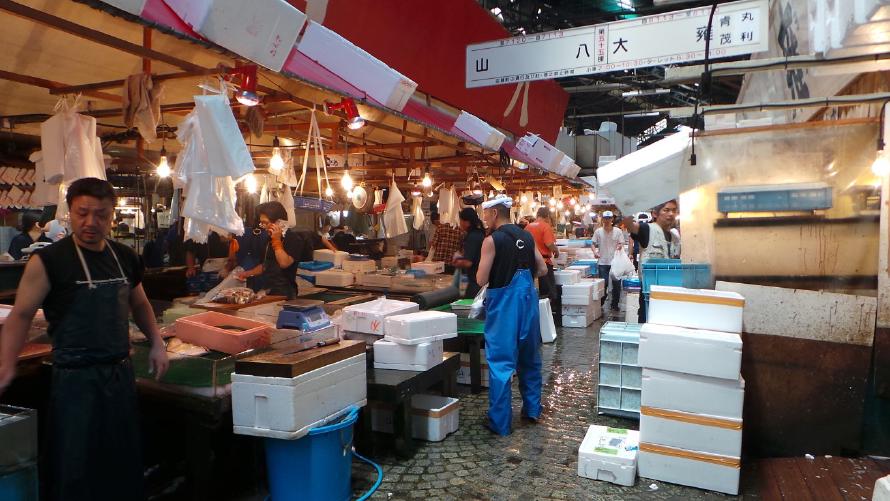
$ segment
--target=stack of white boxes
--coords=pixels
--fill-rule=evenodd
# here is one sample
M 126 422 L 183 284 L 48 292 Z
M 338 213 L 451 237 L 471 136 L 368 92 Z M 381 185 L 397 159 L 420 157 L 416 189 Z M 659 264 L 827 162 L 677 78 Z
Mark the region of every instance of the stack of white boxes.
M 457 336 L 457 317 L 454 313 L 434 311 L 425 311 L 386 317 L 384 324 L 384 338 L 374 343 L 374 368 L 385 369 L 425 371 L 443 362 L 443 340 Z
M 384 336 L 385 318 L 396 315 L 400 315 L 419 311 L 419 304 L 411 302 L 392 300 L 384 297 L 371 301 L 343 307 L 341 316 L 336 322 L 341 331 L 341 336 L 347 339 L 358 339 L 365 340 L 369 347 Z
M 562 327 L 579 328 L 584 328 L 590 325 L 602 316 L 601 302 L 603 287 L 602 288 L 603 279 L 586 279 L 574 284 L 567 284 L 562 286 Z
M 658 286 L 651 286 L 648 322 L 640 330 L 639 363 L 643 368 L 640 433 L 639 475 L 644 477 L 732 494 L 738 493 L 742 439 L 742 413 L 745 383 L 740 374 L 742 349 L 741 335 L 744 298 L 737 293 Z

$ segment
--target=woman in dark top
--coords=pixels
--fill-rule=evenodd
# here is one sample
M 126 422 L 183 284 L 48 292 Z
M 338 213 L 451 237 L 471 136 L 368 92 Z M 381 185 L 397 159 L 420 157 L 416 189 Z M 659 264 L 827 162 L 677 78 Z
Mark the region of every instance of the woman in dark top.
M 22 215 L 21 233 L 13 238 L 10 244 L 8 251 L 13 258 L 17 260 L 21 259 L 24 255 L 22 250 L 37 242 L 43 242 L 52 243 L 52 241 L 44 235 L 43 230 L 38 225 L 38 217 L 26 213 Z
M 287 214 L 282 204 L 276 201 L 259 204 L 256 208 L 259 226 L 269 234 L 269 240 L 263 251 L 262 262 L 262 267 L 243 273 L 240 278 L 247 278 L 249 287 L 256 291 L 263 289 L 268 289 L 270 295 L 281 295 L 291 299 L 295 298 L 297 293 L 295 279 L 298 265 L 304 253 L 304 241 L 294 230 L 284 231 L 281 223 L 287 223 Z
M 454 259 L 454 267 L 465 270 L 468 279 L 468 283 L 464 298 L 474 298 L 480 289 L 476 281 L 476 275 L 478 268 L 481 252 L 482 243 L 485 237 L 485 233 L 483 224 L 475 210 L 469 207 L 461 210 L 459 216 L 461 229 L 465 234 L 463 248 L 463 255 Z

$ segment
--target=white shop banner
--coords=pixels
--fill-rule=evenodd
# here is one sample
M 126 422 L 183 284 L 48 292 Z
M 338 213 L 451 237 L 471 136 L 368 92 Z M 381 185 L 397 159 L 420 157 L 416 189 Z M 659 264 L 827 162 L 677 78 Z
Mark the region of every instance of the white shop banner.
M 706 36 L 710 6 L 690 9 L 578 28 L 522 36 L 469 45 L 466 50 L 466 86 L 470 88 L 607 72 L 704 60 Z M 769 21 L 768 0 L 745 0 L 736 2 L 719 4 L 714 16 L 710 39 L 710 58 L 720 58 L 757 53 L 768 49 Z

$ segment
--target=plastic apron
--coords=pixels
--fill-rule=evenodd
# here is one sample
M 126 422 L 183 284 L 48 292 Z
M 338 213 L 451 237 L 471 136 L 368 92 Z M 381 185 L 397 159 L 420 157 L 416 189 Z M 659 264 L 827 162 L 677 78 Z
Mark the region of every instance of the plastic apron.
M 51 476 L 48 483 L 51 492 L 50 499 L 68 501 L 142 499 L 143 469 L 134 372 L 129 357 L 129 308 L 130 286 L 117 256 L 110 244 L 106 244 L 117 264 L 121 277 L 103 280 L 93 280 L 81 250 L 74 244 L 86 279 L 77 283 L 79 288 L 60 324 L 53 332 L 53 361 L 49 428 Z
M 522 415 L 537 419 L 541 413 L 542 364 L 540 350 L 541 342 L 539 300 L 530 269 L 518 269 L 508 286 L 499 288 L 487 289 L 485 301 L 486 314 L 485 327 L 485 353 L 489 368 L 489 418 L 493 430 L 501 436 L 511 433 L 512 412 L 511 401 L 511 377 L 514 371 L 518 372 L 519 387 L 523 402 Z

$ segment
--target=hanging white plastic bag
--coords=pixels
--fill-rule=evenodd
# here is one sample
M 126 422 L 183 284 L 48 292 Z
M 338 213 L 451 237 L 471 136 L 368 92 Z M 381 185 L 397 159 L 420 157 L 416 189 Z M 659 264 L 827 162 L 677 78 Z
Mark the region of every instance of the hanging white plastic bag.
M 622 250 L 620 251 L 616 251 L 612 261 L 610 274 L 614 279 L 619 280 L 625 277 L 635 275 L 635 269 L 627 254 Z
M 277 200 L 281 203 L 285 210 L 288 218 L 287 225 L 291 228 L 296 226 L 296 220 L 294 200 L 293 195 L 288 187 L 289 186 L 283 186 L 278 195 Z
M 227 97 L 221 94 L 194 96 L 195 106 L 212 172 L 218 176 L 230 176 L 235 180 L 253 172 L 255 168 L 253 161 L 234 116 Z
M 405 219 L 402 207 L 402 203 L 405 199 L 393 178 L 390 188 L 385 210 L 383 216 L 386 234 L 386 238 L 393 238 L 404 234 L 408 232 L 408 228 Z
M 468 314 L 468 318 L 480 320 L 485 320 L 485 307 L 484 302 L 488 288 L 487 284 L 481 288 L 475 297 Z
M 425 215 L 423 211 L 422 206 L 423 201 L 422 197 L 414 197 L 412 201 L 413 226 L 414 230 L 419 231 L 422 229 L 425 221 Z
M 188 192 L 183 209 L 183 215 L 217 227 L 228 233 L 240 236 L 244 233 L 243 221 L 235 211 L 235 186 L 230 176 L 218 177 L 202 174 L 193 176 L 189 183 Z

